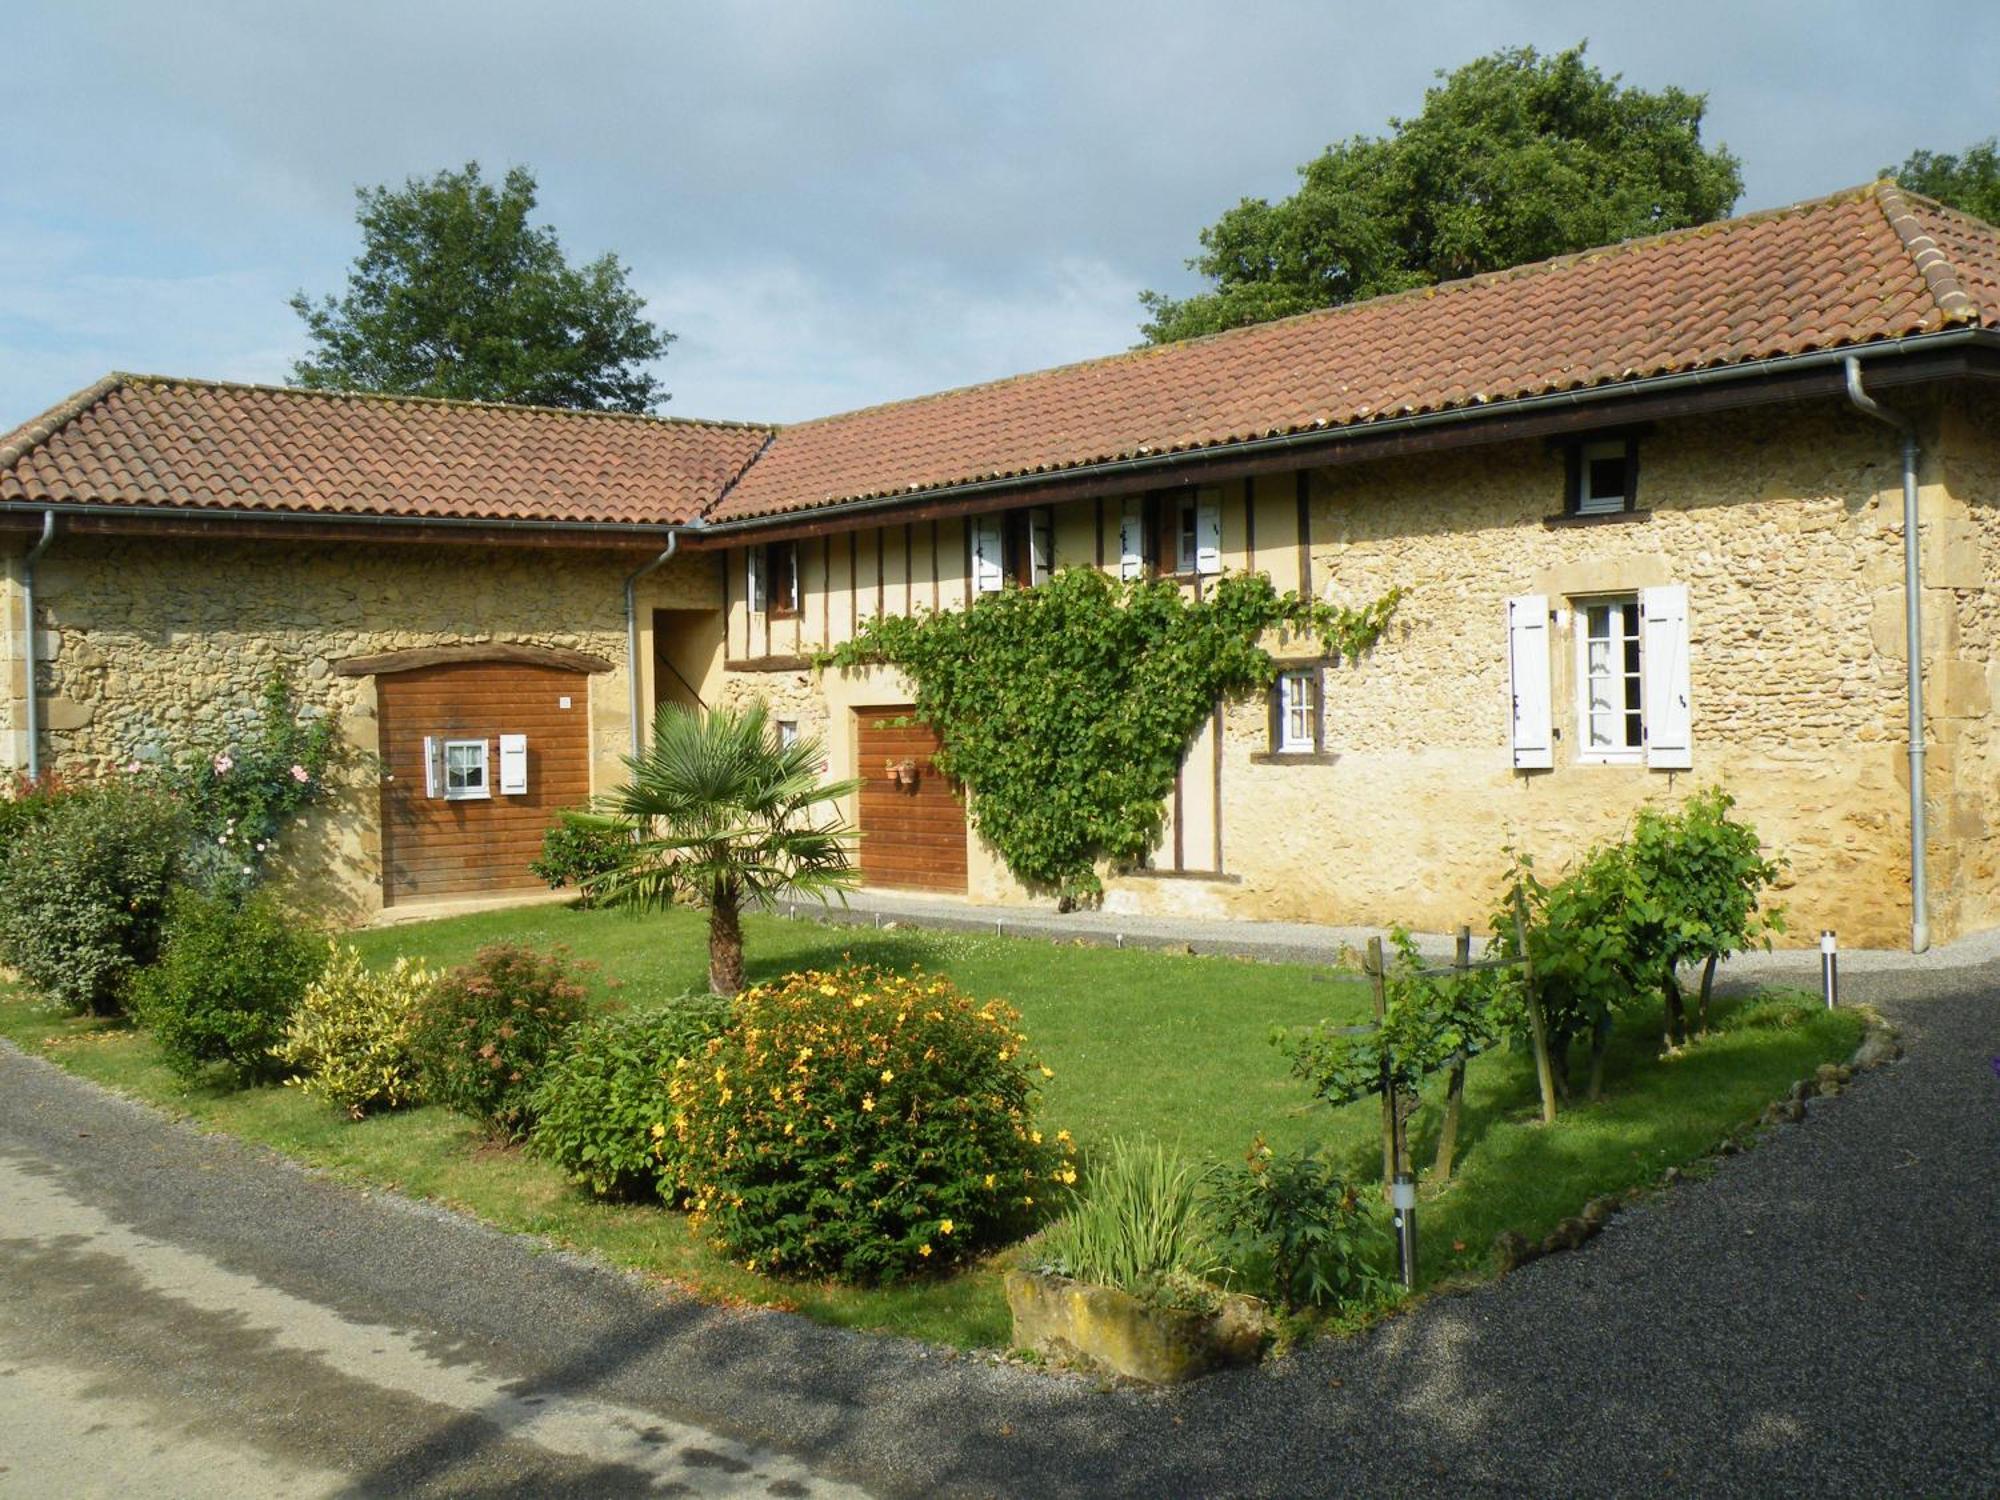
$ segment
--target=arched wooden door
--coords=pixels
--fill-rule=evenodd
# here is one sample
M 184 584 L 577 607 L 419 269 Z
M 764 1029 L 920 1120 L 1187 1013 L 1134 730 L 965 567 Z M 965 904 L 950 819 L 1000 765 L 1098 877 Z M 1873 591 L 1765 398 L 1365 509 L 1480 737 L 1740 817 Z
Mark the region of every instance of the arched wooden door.
M 563 808 L 582 805 L 589 798 L 588 678 L 583 671 L 511 661 L 442 664 L 381 675 L 377 685 L 380 754 L 383 762 L 383 874 L 385 902 L 392 904 L 537 888 L 542 884 L 527 867 Z

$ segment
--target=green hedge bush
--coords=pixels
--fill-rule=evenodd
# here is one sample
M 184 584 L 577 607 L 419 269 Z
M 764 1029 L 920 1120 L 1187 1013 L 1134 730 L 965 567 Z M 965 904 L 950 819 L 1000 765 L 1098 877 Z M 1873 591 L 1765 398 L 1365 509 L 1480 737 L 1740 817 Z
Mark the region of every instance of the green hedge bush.
M 692 1221 L 755 1272 L 833 1276 L 856 1283 L 887 1282 L 916 1271 L 963 1261 L 1022 1232 L 1045 1209 L 1051 1183 L 1076 1180 L 1065 1133 L 1048 1142 L 1034 1123 L 1037 1071 L 1011 1009 L 996 1002 L 976 1003 L 940 977 L 857 968 L 792 975 L 738 996 L 736 1022 L 698 1058 L 677 1065 L 669 1090 L 676 1111 L 670 1125 L 688 1168 Z
M 677 1138 L 666 1124 L 674 1116 L 668 1086 L 676 1061 L 700 1055 L 729 1025 L 732 1007 L 727 998 L 692 994 L 651 1010 L 607 1016 L 579 1024 L 566 1035 L 562 1052 L 546 1069 L 534 1098 L 532 1148 L 600 1196 L 629 1199 L 655 1194 L 675 1205 L 684 1197 L 687 1174 Z
M 273 1053 L 309 986 L 325 967 L 327 938 L 262 896 L 242 901 L 181 890 L 174 896 L 160 960 L 137 976 L 132 987 L 135 1015 L 152 1033 L 163 1058 L 179 1076 L 192 1082 L 219 1065 L 237 1085 L 266 1081 L 282 1075 L 283 1063 Z
M 635 848 L 628 832 L 620 828 L 597 827 L 565 819 L 545 831 L 540 857 L 530 862 L 530 871 L 553 890 L 574 887 L 579 891 L 578 905 L 588 907 L 594 904 L 588 882 L 594 877 L 616 871 L 630 859 Z
M 181 863 L 186 828 L 178 805 L 168 796 L 129 783 L 111 782 L 62 796 L 34 816 L 34 836 L 17 839 L 0 874 L 0 957 L 48 1000 L 74 1012 L 112 1016 L 120 1011 L 132 975 L 158 956 L 169 896 Z
M 411 1042 L 426 1098 L 471 1116 L 511 1139 L 525 1138 L 534 1124 L 534 1096 L 544 1067 L 558 1050 L 564 1033 L 588 1014 L 585 990 L 563 951 L 544 954 L 524 945 L 498 944 L 482 949 L 471 964 L 450 971 L 433 986 L 418 1011 Z
M 302 1091 L 341 1107 L 357 1120 L 373 1109 L 395 1109 L 420 1098 L 420 1081 L 412 1046 L 416 1015 L 441 975 L 418 960 L 399 956 L 388 970 L 370 970 L 353 947 L 333 945 L 324 970 L 306 991 L 273 1054 L 294 1071 Z

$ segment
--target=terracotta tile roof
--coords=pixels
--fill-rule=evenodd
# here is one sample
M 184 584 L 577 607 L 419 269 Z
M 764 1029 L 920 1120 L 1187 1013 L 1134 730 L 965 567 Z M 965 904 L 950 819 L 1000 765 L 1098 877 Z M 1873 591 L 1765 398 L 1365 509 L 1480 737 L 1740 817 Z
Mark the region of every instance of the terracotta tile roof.
M 1883 182 L 1811 202 L 1359 304 L 778 428 L 118 375 L 0 439 L 0 503 L 101 503 L 294 513 L 645 524 L 737 520 L 1320 430 L 1873 342 L 1961 326 L 2000 327 L 2000 230 Z
M 1324 429 L 1930 332 L 1956 324 L 2000 325 L 2000 231 L 1883 182 L 1808 203 L 1321 312 L 790 426 L 708 518 L 731 520 L 1169 452 L 1208 448 L 1269 435 Z
M 721 494 L 768 441 L 770 428 L 450 401 L 298 391 L 282 388 L 115 374 L 0 440 L 0 501 L 22 503 L 101 503 L 292 514 L 669 524 L 689 520 Z

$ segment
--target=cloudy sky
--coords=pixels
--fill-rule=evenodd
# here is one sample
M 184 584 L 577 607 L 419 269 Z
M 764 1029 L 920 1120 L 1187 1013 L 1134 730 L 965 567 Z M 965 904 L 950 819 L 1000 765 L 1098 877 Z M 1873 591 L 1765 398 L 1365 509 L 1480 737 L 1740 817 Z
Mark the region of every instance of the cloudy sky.
M 352 190 L 478 159 L 494 177 L 518 162 L 540 177 L 542 211 L 575 259 L 619 253 L 657 321 L 680 336 L 662 367 L 675 415 L 791 420 L 1117 350 L 1136 341 L 1141 288 L 1186 291 L 1197 230 L 1242 196 L 1288 193 L 1296 166 L 1333 141 L 1416 111 L 1432 73 L 1512 43 L 1555 49 L 1588 35 L 1595 63 L 1646 87 L 1673 83 L 1710 94 L 1708 134 L 1743 158 L 1749 210 L 1858 184 L 1917 146 L 1954 150 L 2000 130 L 2000 5 L 1990 0 L 1427 0 L 1422 6 L 1337 3 L 888 3 L 624 4 L 341 0 L 337 3 L 0 3 L 0 34 L 9 37 L 6 126 L 0 129 L 0 431 L 114 368 L 277 382 L 304 348 L 289 294 L 336 292 L 357 249 Z

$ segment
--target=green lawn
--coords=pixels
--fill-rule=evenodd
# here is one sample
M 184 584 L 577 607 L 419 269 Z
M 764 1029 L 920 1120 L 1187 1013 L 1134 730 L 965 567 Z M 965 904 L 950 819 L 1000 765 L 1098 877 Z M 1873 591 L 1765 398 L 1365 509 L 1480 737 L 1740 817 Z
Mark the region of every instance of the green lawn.
M 1379 1107 L 1372 1099 L 1334 1112 L 1312 1104 L 1268 1039 L 1273 1026 L 1366 1015 L 1367 990 L 1352 976 L 1321 969 L 903 929 L 887 932 L 754 917 L 746 921 L 752 982 L 796 968 L 853 960 L 946 972 L 975 997 L 1000 996 L 1020 1009 L 1031 1041 L 1057 1075 L 1044 1089 L 1043 1124 L 1069 1127 L 1085 1149 L 1116 1134 L 1156 1134 L 1197 1155 L 1234 1162 L 1259 1130 L 1279 1147 L 1321 1139 L 1356 1177 L 1380 1178 Z M 506 1228 L 538 1233 L 723 1300 L 790 1306 L 826 1321 L 970 1346 L 1006 1346 L 1009 1322 L 994 1267 L 884 1291 L 772 1282 L 732 1266 L 687 1234 L 681 1216 L 655 1208 L 598 1204 L 543 1163 L 484 1141 L 476 1126 L 433 1107 L 352 1122 L 290 1088 L 231 1094 L 182 1088 L 158 1062 L 143 1034 L 52 1016 L 17 993 L 0 998 L 0 1034 L 93 1079 L 181 1111 L 207 1125 L 268 1144 L 347 1177 L 453 1203 Z M 1568 1111 L 1553 1129 L 1536 1124 L 1532 1072 L 1523 1056 L 1494 1055 L 1471 1066 L 1456 1181 L 1428 1195 L 1421 1216 L 1426 1279 L 1482 1272 L 1495 1233 L 1510 1228 L 1539 1236 L 1595 1195 L 1653 1181 L 1663 1169 L 1703 1155 L 1819 1063 L 1844 1057 L 1860 1037 L 1859 1017 L 1785 1005 L 1724 1005 L 1718 1032 L 1674 1062 L 1656 1057 L 1656 1024 L 1626 1024 L 1612 1048 L 1603 1103 Z M 500 939 L 564 946 L 594 965 L 598 997 L 640 1007 L 700 985 L 706 972 L 705 930 L 698 914 L 681 911 L 641 918 L 547 906 L 368 931 L 353 939 L 373 962 L 406 952 L 449 965 Z M 1429 1162 L 1437 1108 L 1428 1103 L 1413 1128 L 1417 1160 Z

